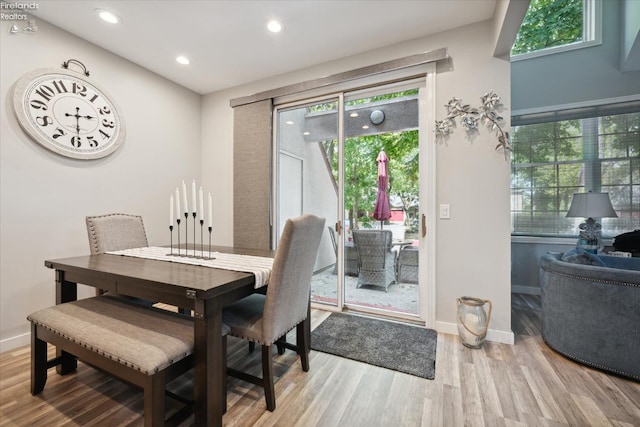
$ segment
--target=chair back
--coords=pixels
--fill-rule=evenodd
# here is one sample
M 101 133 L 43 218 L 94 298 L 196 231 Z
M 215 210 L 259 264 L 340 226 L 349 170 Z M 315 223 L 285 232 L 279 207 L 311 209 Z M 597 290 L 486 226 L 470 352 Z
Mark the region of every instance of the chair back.
M 86 223 L 91 253 L 96 254 L 112 251 L 148 246 L 148 243 L 142 217 L 137 215 L 116 213 L 103 215 L 86 217 Z
M 290 330 L 307 317 L 308 311 L 312 275 L 326 219 L 307 214 L 295 218 L 287 220 L 277 248 L 269 281 L 264 308 L 262 329 L 264 342 L 272 343 Z
M 354 243 L 358 250 L 360 267 L 366 269 L 384 269 L 387 258 L 387 255 L 391 253 L 393 235 L 390 230 L 354 230 L 353 235 Z

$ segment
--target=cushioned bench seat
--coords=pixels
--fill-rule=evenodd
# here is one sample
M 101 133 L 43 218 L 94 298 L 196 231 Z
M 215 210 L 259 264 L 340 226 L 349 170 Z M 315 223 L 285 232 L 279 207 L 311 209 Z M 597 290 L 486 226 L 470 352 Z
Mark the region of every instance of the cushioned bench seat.
M 28 316 L 32 324 L 32 334 L 31 393 L 35 395 L 43 391 L 46 381 L 48 368 L 65 362 L 60 357 L 47 362 L 47 342 L 87 363 L 142 388 L 144 392 L 144 410 L 145 426 L 164 425 L 165 384 L 193 367 L 194 333 L 193 320 L 187 316 L 137 304 L 115 296 L 105 295 L 56 305 L 36 312 Z

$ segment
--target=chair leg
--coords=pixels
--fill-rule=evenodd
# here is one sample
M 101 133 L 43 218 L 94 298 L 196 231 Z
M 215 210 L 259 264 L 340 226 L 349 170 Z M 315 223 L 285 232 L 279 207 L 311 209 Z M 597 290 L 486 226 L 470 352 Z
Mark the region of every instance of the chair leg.
M 255 349 L 255 342 L 250 341 L 249 344 L 249 353 L 252 353 Z
M 47 343 L 37 338 L 37 327 L 32 323 L 31 328 L 31 394 L 35 395 L 39 393 L 43 390 L 47 380 Z
M 273 362 L 271 346 L 263 345 L 262 348 L 262 359 L 263 381 L 263 385 L 267 409 L 272 412 L 276 409 L 273 373 Z
M 309 363 L 310 331 L 309 333 L 310 317 L 307 318 L 296 326 L 296 341 L 298 353 L 301 361 L 303 371 L 308 372 L 310 368 Z
M 311 296 L 310 294 L 307 309 L 307 316 L 304 322 L 305 324 L 305 332 L 306 350 L 307 354 L 310 353 L 311 347 Z
M 276 343 L 277 351 L 279 355 L 283 355 L 285 352 L 285 345 L 282 344 L 287 342 L 287 339 L 286 334 L 284 335 L 276 341 Z

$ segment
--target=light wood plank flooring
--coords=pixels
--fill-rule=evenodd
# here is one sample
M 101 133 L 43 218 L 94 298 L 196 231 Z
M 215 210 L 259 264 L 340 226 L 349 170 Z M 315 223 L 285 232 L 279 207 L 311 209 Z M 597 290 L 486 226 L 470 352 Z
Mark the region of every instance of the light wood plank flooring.
M 224 418 L 225 426 L 368 426 L 640 426 L 640 384 L 579 365 L 554 352 L 543 343 L 540 334 L 539 297 L 513 294 L 513 326 L 517 341 L 514 346 L 487 342 L 480 350 L 466 349 L 455 335 L 438 334 L 436 380 L 428 380 L 313 351 L 311 355 L 311 371 L 305 374 L 293 352 L 275 358 L 277 410 L 272 413 L 266 411 L 262 389 L 230 377 L 228 385 L 228 411 Z M 51 369 L 44 393 L 34 397 L 29 394 L 29 346 L 0 354 L 0 426 L 142 426 L 142 393 L 81 363 L 76 373 L 60 377 Z M 229 340 L 229 360 L 231 365 L 259 373 L 259 350 L 248 356 L 246 342 Z M 312 327 L 317 326 L 329 313 L 313 310 Z M 188 390 L 188 380 L 175 385 L 177 391 Z M 192 416 L 180 425 L 184 427 L 194 425 Z

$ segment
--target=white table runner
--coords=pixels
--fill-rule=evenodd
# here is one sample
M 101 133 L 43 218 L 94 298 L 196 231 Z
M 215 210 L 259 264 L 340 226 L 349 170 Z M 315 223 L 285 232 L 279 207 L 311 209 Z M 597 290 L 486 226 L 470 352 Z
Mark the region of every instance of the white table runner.
M 221 269 L 253 273 L 256 278 L 255 288 L 259 288 L 268 284 L 273 263 L 273 258 L 215 252 L 211 252 L 211 257 L 216 259 L 203 259 L 175 256 L 166 256 L 170 252 L 170 248 L 162 247 L 143 247 L 137 248 L 105 252 L 109 254 L 127 256 L 171 262 L 181 263 Z M 205 250 L 205 257 L 210 254 Z M 197 251 L 196 256 L 201 252 Z

